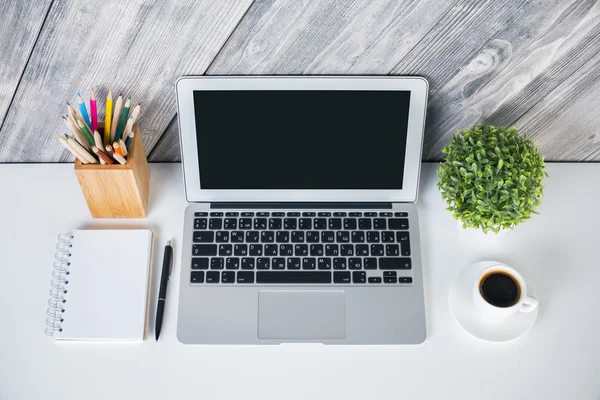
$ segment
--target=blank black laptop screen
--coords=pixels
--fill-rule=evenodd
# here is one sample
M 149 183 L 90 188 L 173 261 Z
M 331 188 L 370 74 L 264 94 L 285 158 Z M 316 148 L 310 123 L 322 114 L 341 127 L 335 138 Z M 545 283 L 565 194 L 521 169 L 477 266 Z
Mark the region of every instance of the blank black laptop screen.
M 410 91 L 194 91 L 194 102 L 201 189 L 289 189 L 334 190 L 338 189 L 395 190 L 402 189 L 407 133 Z

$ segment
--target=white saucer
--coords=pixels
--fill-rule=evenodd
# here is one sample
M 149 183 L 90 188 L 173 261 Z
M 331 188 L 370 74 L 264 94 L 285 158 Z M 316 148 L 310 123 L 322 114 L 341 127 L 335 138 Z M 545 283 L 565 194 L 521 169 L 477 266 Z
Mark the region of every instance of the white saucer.
M 538 313 L 538 308 L 529 313 L 519 312 L 505 320 L 500 322 L 487 322 L 475 307 L 473 300 L 473 287 L 483 269 L 503 263 L 492 261 L 483 261 L 468 266 L 458 273 L 451 284 L 449 294 L 449 302 L 451 311 L 459 325 L 472 335 L 480 339 L 493 342 L 504 342 L 516 339 L 523 335 L 532 327 L 536 320 Z M 528 285 L 527 287 L 528 293 L 537 298 L 537 295 L 534 289 Z

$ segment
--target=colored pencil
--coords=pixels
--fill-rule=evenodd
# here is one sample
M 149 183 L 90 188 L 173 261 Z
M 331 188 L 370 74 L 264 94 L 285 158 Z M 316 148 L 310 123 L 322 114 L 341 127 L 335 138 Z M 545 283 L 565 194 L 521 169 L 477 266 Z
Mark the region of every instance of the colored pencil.
M 123 152 L 118 142 L 114 142 L 112 146 L 115 154 L 120 154 L 118 155 L 124 156 Z M 114 157 L 114 154 L 113 155 Z
M 95 94 L 93 88 L 91 88 L 90 102 L 91 122 L 91 130 L 93 131 L 97 131 L 98 129 L 98 121 L 97 108 L 97 104 Z
M 95 147 L 92 147 L 93 152 L 98 156 L 101 162 L 101 163 L 108 164 L 114 164 L 114 161 L 108 156 L 100 149 L 98 147 L 94 146 Z
M 57 136 L 61 144 L 78 159 L 84 164 L 88 164 L 88 161 L 82 156 L 72 148 L 66 139 L 58 135 Z
M 117 162 L 118 160 L 118 162 L 123 165 L 126 164 L 126 160 L 119 154 L 118 153 L 114 153 L 113 156 Z
M 80 94 L 79 92 L 78 94 L 77 100 L 80 110 L 81 116 L 86 124 L 87 124 L 88 128 L 91 127 L 91 122 L 83 99 Z
M 76 117 L 76 121 L 78 125 L 78 126 L 90 144 L 94 144 L 95 141 L 91 132 L 81 117 L 77 116 Z
M 71 146 L 82 156 L 90 163 L 93 164 L 97 164 L 98 162 L 93 156 L 89 154 L 87 150 L 86 150 L 77 142 L 71 137 L 68 137 L 68 141 Z
M 101 149 L 103 149 L 103 146 L 102 139 L 98 131 L 95 131 L 94 134 L 95 147 L 97 147 Z
M 121 95 L 120 94 L 116 101 L 114 108 L 114 112 L 111 123 L 111 138 L 109 143 L 110 143 L 114 142 L 118 123 L 119 121 L 122 109 L 123 99 Z
M 132 131 L 134 123 L 135 123 L 140 112 L 140 103 L 133 108 L 133 109 L 125 127 L 123 135 L 124 138 L 127 138 Z
M 108 95 L 106 99 L 106 105 L 104 125 L 104 143 L 110 143 L 111 135 L 111 130 L 112 108 L 112 90 L 110 89 Z
M 69 129 L 73 134 L 78 142 L 85 148 L 90 151 L 90 146 L 84 136 L 81 132 L 75 125 L 75 124 L 72 119 L 69 118 L 65 116 L 61 117 Z
M 114 151 L 112 147 L 113 146 L 107 145 L 106 144 L 105 149 L 108 155 L 112 157 L 114 155 Z
M 68 116 L 74 120 L 77 114 L 75 110 L 70 104 L 68 101 L 67 104 Z
M 121 150 L 123 156 L 126 157 L 127 157 L 128 153 L 125 143 L 122 138 L 120 141 L 119 139 L 119 147 Z
M 131 99 L 132 98 L 128 97 L 127 101 L 126 101 L 120 116 L 119 123 L 117 127 L 117 128 L 114 140 L 118 142 L 122 138 L 123 132 L 129 116 L 129 112 L 131 103 Z

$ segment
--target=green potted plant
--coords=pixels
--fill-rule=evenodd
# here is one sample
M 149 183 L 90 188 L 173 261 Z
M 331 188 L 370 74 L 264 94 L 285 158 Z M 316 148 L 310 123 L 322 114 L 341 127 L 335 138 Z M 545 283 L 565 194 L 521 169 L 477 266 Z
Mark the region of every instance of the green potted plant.
M 472 228 L 480 230 L 484 233 L 492 232 L 496 233 L 513 228 L 518 224 L 530 218 L 540 204 L 543 193 L 542 178 L 547 175 L 544 171 L 544 160 L 531 138 L 527 137 L 525 133 L 521 134 L 513 127 L 507 128 L 479 124 L 470 129 L 456 132 L 447 147 L 442 150 L 445 160 L 438 169 L 439 182 L 437 186 L 455 219 L 461 222 L 463 228 Z

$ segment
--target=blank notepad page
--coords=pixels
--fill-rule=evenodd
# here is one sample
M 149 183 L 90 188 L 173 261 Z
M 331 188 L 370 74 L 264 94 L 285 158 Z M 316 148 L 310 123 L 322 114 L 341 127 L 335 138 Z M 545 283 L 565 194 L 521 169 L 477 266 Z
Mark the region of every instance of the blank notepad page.
M 69 271 L 67 279 L 63 318 L 61 325 L 62 331 L 54 333 L 55 339 L 79 340 L 143 340 L 145 336 L 151 271 L 152 232 L 148 230 L 78 230 L 73 232 Z

